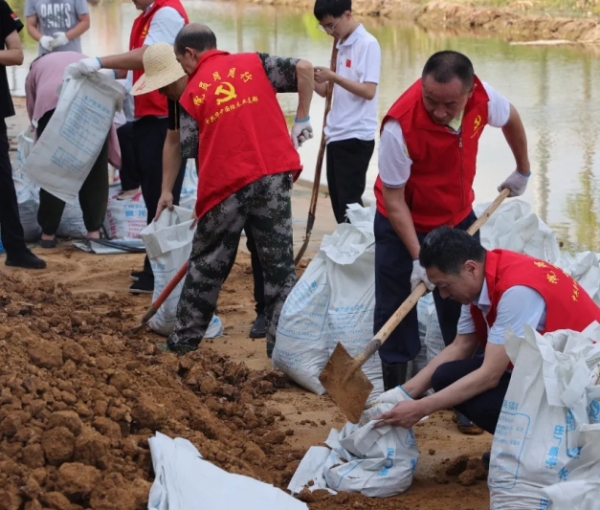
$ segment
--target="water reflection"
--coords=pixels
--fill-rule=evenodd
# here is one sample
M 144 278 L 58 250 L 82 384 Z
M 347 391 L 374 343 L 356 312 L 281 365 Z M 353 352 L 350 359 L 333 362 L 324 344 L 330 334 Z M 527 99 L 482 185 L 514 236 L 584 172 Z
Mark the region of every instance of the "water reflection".
M 521 113 L 527 130 L 533 175 L 524 199 L 532 204 L 535 211 L 558 232 L 567 246 L 600 249 L 599 214 L 597 181 L 598 169 L 594 159 L 599 146 L 597 134 L 600 120 L 600 90 L 592 85 L 600 79 L 600 63 L 594 55 L 581 53 L 565 47 L 549 47 L 511 46 L 499 40 L 450 35 L 446 33 L 426 32 L 412 25 L 384 24 L 377 20 L 366 20 L 365 24 L 381 43 L 383 51 L 383 73 L 380 86 L 379 114 L 381 119 L 393 102 L 418 76 L 427 57 L 436 50 L 453 49 L 466 53 L 474 62 L 478 75 L 508 97 Z M 318 30 L 312 14 L 283 8 L 265 7 L 226 2 L 184 1 L 191 20 L 205 22 L 215 30 L 221 48 L 231 51 L 265 51 L 280 55 L 305 57 L 316 65 L 328 65 L 332 39 Z M 137 13 L 131 3 L 105 2 L 91 7 L 92 27 L 83 37 L 83 51 L 91 56 L 127 50 L 130 26 Z M 497 195 L 496 187 L 515 166 L 499 129 L 488 128 L 481 139 L 475 188 L 477 201 L 490 201 Z M 26 60 L 25 65 L 12 71 L 11 82 L 14 93 L 20 93 L 29 63 L 35 58 L 37 44 L 25 34 Z M 314 174 L 318 145 L 316 140 L 300 149 L 305 168 L 303 176 L 309 180 Z M 324 100 L 315 96 L 312 115 L 315 131 L 320 134 Z M 369 167 L 367 197 L 373 198 L 372 186 L 377 174 L 377 159 L 375 154 Z M 281 102 L 290 122 L 294 112 L 296 98 L 282 95 Z M 16 0 L 11 3 L 22 13 L 25 0 Z

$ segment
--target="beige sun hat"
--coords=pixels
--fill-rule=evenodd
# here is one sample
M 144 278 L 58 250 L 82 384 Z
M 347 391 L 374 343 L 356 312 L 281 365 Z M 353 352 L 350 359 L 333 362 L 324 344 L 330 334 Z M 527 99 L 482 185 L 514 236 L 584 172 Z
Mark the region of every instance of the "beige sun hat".
M 149 46 L 144 53 L 143 58 L 143 64 L 145 72 L 136 82 L 133 86 L 130 93 L 133 96 L 149 93 L 171 84 L 185 76 L 185 72 L 179 63 L 176 59 L 173 46 L 167 43 L 156 43 Z

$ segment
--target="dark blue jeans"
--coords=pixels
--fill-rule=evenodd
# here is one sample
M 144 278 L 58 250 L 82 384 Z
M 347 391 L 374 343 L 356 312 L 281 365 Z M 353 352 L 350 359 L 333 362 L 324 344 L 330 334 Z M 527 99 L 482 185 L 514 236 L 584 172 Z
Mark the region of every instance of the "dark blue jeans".
M 375 246 L 375 294 L 374 333 L 378 331 L 411 293 L 410 278 L 413 266 L 412 257 L 386 217 L 377 212 L 374 220 Z M 405 363 L 415 359 L 421 347 L 418 331 L 417 306 L 412 310 L 396 328 L 379 350 L 382 361 L 387 364 Z M 438 318 L 445 345 L 449 345 L 455 339 L 461 307 L 459 302 L 441 298 L 436 287 L 433 293 Z M 454 227 L 466 231 L 477 218 L 472 211 L 464 220 Z M 427 233 L 417 233 L 418 240 L 422 243 Z M 474 236 L 479 240 L 479 233 Z

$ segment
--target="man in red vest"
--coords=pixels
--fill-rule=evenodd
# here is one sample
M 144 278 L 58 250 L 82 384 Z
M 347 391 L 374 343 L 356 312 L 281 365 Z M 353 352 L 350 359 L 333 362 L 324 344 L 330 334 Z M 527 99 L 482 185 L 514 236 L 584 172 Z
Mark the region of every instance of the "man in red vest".
M 175 327 L 166 344 L 171 350 L 181 353 L 197 349 L 215 310 L 220 289 L 234 262 L 242 229 L 246 226 L 251 229 L 264 274 L 265 314 L 267 329 L 267 356 L 271 355 L 274 345 L 277 322 L 284 302 L 296 280 L 293 252 L 291 193 L 293 178 L 298 176 L 302 167 L 296 147 L 312 136 L 309 113 L 314 86 L 314 72 L 311 64 L 303 60 L 288 63 L 286 72 L 293 77 L 291 85 L 298 92 L 299 100 L 295 122 L 290 136 L 283 113 L 276 97 L 277 89 L 269 79 L 270 73 L 258 53 L 231 54 L 218 50 L 214 33 L 205 25 L 191 24 L 181 30 L 175 41 L 175 55 L 190 79 L 179 103 L 199 124 L 199 179 L 196 212 L 198 220 L 189 266 L 178 307 Z
M 582 287 L 561 269 L 541 260 L 506 250 L 486 251 L 475 238 L 460 230 L 441 226 L 428 234 L 421 246 L 419 258 L 430 282 L 435 285 L 442 297 L 451 299 L 462 305 L 457 334 L 453 342 L 449 345 L 412 379 L 380 398 L 388 400 L 396 392 L 403 391 L 416 400 L 432 387 L 435 393 L 417 400 L 401 401 L 390 411 L 378 417 L 381 421 L 378 426 L 391 424 L 409 428 L 426 415 L 453 407 L 489 433 L 493 434 L 510 380 L 512 367 L 504 346 L 506 331 L 523 336 L 525 324 L 542 334 L 562 329 L 581 332 L 594 321 L 600 322 L 600 309 Z M 472 356 L 479 345 L 484 349 L 484 356 Z
M 143 65 L 143 55 L 147 47 L 155 43 L 167 43 L 172 45 L 178 32 L 188 23 L 188 16 L 180 0 L 134 0 L 135 7 L 143 12 L 134 20 L 130 37 L 129 51 L 122 54 L 84 59 L 76 65 L 83 75 L 89 75 L 103 68 L 115 70 L 115 77 L 128 79 L 130 86 L 139 79 L 144 72 Z M 147 220 L 149 224 L 155 217 L 161 192 L 163 159 L 163 150 L 168 128 L 168 106 L 166 97 L 155 91 L 134 98 L 133 147 L 137 167 L 140 171 L 142 193 L 147 210 Z M 148 257 L 145 257 L 143 271 L 133 271 L 130 276 L 134 282 L 129 289 L 133 293 L 152 293 L 154 288 L 154 278 Z M 179 171 L 173 191 L 174 204 L 178 206 L 185 170 L 186 160 L 181 160 Z
M 375 256 L 375 293 L 374 330 L 378 331 L 421 280 L 432 287 L 418 261 L 420 244 L 428 232 L 444 224 L 465 231 L 475 220 L 472 205 L 474 198 L 472 187 L 475 176 L 478 141 L 486 124 L 501 128 L 516 161 L 516 170 L 498 188 L 510 188 L 512 197 L 524 193 L 530 172 L 525 131 L 516 109 L 494 89 L 475 76 L 472 63 L 466 56 L 454 51 L 442 51 L 431 56 L 424 67 L 422 75 L 392 106 L 382 122 L 379 156 L 379 173 L 375 187 L 377 209 L 374 227 L 376 243 Z M 415 308 L 400 324 L 380 349 L 385 390 L 405 382 L 409 362 L 416 357 L 421 347 L 418 332 L 417 312 Z M 454 339 L 460 308 L 458 304 L 442 299 L 435 290 L 434 298 L 442 335 L 447 346 Z

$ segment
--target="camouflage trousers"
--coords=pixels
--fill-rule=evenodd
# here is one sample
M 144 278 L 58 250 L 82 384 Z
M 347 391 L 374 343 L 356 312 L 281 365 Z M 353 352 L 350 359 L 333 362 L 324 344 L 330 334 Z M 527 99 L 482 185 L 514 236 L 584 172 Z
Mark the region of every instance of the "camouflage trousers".
M 295 267 L 293 257 L 293 240 L 291 206 L 291 196 L 292 178 L 290 173 L 280 173 L 261 178 L 232 195 L 208 212 L 199 220 L 193 241 L 189 265 L 177 310 L 176 324 L 167 342 L 169 349 L 181 353 L 197 349 L 213 316 L 221 288 L 230 272 L 236 257 L 242 229 L 249 225 L 253 233 L 264 274 L 266 334 L 267 338 L 267 352 L 269 356 L 274 346 L 278 320 L 284 303 L 296 280 Z

